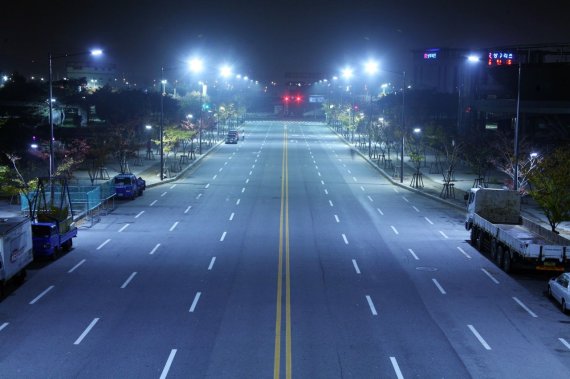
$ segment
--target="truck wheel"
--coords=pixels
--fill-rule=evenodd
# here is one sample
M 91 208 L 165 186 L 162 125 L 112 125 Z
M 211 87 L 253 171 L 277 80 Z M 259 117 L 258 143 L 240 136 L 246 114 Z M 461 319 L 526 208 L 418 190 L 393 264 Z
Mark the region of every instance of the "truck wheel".
M 479 232 L 477 238 L 476 243 L 476 247 L 478 251 L 483 252 L 483 240 L 484 232 Z
M 57 260 L 58 257 L 60 252 L 59 248 L 55 248 L 54 247 L 53 252 L 50 257 L 50 260 L 53 261 Z
M 495 263 L 500 267 L 502 267 L 502 263 L 504 258 L 504 249 L 502 246 L 498 246 L 497 251 L 497 256 L 495 260 Z
M 502 268 L 504 272 L 509 273 L 512 271 L 512 262 L 509 248 L 505 250 L 504 255 L 502 262 Z
M 73 244 L 72 239 L 70 239 L 68 240 L 62 244 L 62 246 L 63 250 L 67 252 L 71 250 Z
M 568 310 L 564 299 L 562 299 L 561 305 L 561 309 L 564 314 L 566 314 Z
M 24 269 L 17 275 L 16 279 L 16 283 L 19 285 L 22 285 L 24 282 L 27 275 L 27 271 Z
M 495 238 L 494 237 L 491 241 L 490 246 L 491 259 L 494 261 L 498 260 L 497 259 L 498 251 L 498 244 Z
M 471 230 L 470 237 L 471 243 L 474 244 L 476 243 L 477 237 L 477 228 L 473 226 Z

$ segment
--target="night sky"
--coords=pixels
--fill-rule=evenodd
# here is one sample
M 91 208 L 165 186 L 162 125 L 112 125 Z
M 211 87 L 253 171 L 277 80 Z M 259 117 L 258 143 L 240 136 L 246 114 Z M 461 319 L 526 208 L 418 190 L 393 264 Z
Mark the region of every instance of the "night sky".
M 385 69 L 396 69 L 409 60 L 409 50 L 436 47 L 476 48 L 533 43 L 570 42 L 570 24 L 563 1 L 422 1 L 345 1 L 341 0 L 323 1 L 248 1 L 114 0 L 68 0 L 30 1 L 6 1 L 1 5 L 0 40 L 0 71 L 46 74 L 46 60 L 49 50 L 55 54 L 83 51 L 97 45 L 105 50 L 105 59 L 117 64 L 118 71 L 131 79 L 143 81 L 158 77 L 161 65 L 178 66 L 192 55 L 202 55 L 212 67 L 223 61 L 232 62 L 235 72 L 247 74 L 253 79 L 282 81 L 285 72 L 319 72 L 329 76 L 348 63 L 356 66 L 370 56 L 378 58 Z

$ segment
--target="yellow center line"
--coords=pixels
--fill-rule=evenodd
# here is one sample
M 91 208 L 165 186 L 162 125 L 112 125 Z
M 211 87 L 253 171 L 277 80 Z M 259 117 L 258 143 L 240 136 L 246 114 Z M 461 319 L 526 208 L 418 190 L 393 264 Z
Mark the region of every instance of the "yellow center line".
M 277 282 L 276 317 L 275 340 L 274 367 L 274 379 L 280 378 L 281 371 L 282 319 L 282 296 L 283 290 L 282 286 L 283 280 L 283 261 L 284 233 L 285 231 L 285 283 L 286 287 L 285 292 L 285 366 L 286 379 L 292 378 L 291 339 L 290 293 L 290 269 L 289 258 L 290 254 L 289 243 L 288 181 L 288 161 L 287 130 L 285 127 L 283 136 L 284 140 L 283 145 L 283 156 L 281 182 L 281 198 L 279 240 L 279 256 Z

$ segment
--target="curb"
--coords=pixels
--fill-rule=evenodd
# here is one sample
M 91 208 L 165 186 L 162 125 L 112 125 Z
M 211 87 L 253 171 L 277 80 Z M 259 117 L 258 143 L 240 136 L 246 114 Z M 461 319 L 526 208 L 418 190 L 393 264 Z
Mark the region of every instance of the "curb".
M 327 124 L 327 127 L 352 150 L 359 154 L 359 155 L 375 169 L 393 184 L 399 187 L 437 201 L 452 207 L 465 213 L 465 207 L 459 205 L 448 201 L 439 197 L 411 187 L 396 181 L 388 174 L 368 157 L 359 150 L 355 148 L 341 135 L 329 126 Z

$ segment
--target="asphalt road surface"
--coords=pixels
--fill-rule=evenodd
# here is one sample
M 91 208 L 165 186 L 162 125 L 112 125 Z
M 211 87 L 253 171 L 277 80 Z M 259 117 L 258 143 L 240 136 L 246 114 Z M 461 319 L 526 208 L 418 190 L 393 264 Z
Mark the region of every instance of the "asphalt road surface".
M 140 199 L 118 202 L 117 208 L 91 227 L 81 229 L 72 251 L 52 263 L 30 269 L 28 280 L 0 303 L 0 378 L 474 378 L 570 378 L 570 320 L 542 292 L 545 282 L 527 278 L 510 278 L 468 244 L 461 213 L 445 205 L 391 184 L 322 124 L 305 122 L 260 121 L 246 124 L 246 139 L 235 145 L 224 145 L 204 159 L 199 167 L 177 181 L 148 189 Z

